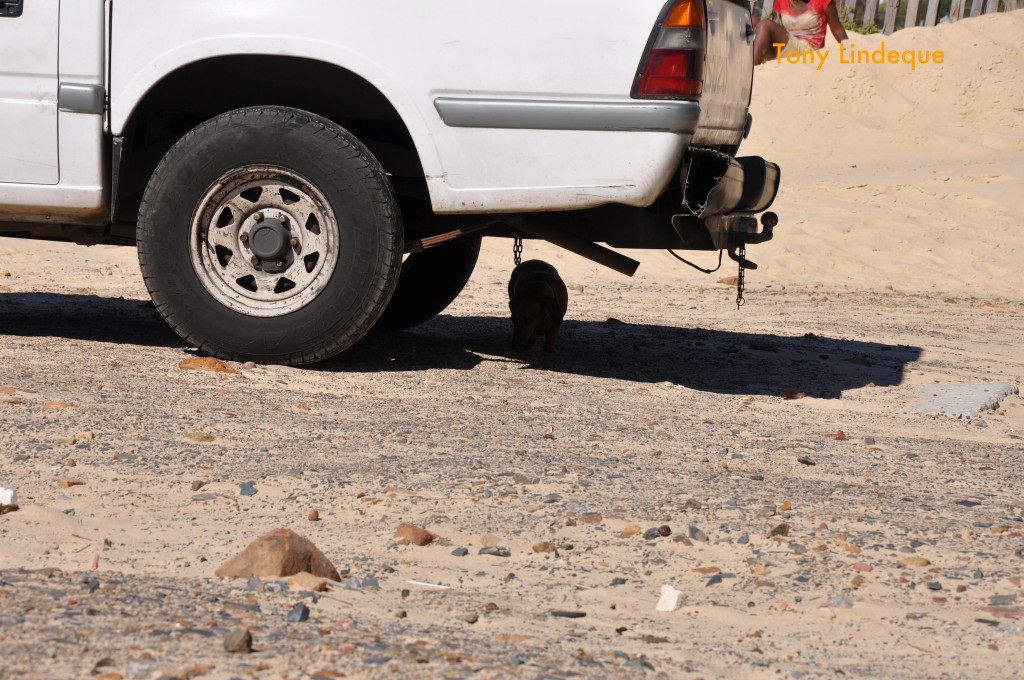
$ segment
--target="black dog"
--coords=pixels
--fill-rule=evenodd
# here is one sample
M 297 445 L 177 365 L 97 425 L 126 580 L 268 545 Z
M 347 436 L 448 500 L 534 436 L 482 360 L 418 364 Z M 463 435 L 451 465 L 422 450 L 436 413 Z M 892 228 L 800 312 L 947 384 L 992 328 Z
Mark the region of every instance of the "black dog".
M 520 349 L 532 348 L 536 335 L 545 335 L 544 351 L 553 352 L 557 333 L 566 313 L 568 297 L 566 286 L 553 266 L 540 260 L 529 260 L 515 267 L 509 282 L 509 306 L 514 327 L 513 345 Z

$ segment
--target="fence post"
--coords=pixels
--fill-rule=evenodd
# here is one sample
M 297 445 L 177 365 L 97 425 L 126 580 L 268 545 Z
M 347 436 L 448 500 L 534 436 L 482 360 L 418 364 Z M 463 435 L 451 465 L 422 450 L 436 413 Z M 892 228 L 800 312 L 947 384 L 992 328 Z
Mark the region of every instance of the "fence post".
M 925 26 L 930 27 L 935 26 L 937 19 L 937 15 L 939 7 L 939 0 L 929 0 L 927 7 L 925 21 Z
M 916 26 L 918 11 L 919 13 L 919 6 L 920 0 L 909 0 L 909 2 L 905 19 L 904 28 L 908 28 Z
M 961 18 L 963 7 L 963 0 L 952 0 L 949 10 L 948 19 L 950 23 L 956 22 Z
M 866 4 L 862 21 L 862 26 L 867 26 L 874 25 L 877 12 L 878 0 L 866 0 Z
M 982 0 L 972 0 L 971 5 L 970 17 L 976 17 L 981 14 L 982 6 Z
M 896 22 L 900 7 L 901 0 L 887 0 L 885 19 L 883 27 L 883 33 L 889 35 L 894 32 Z M 975 2 L 980 2 L 980 0 L 975 0 Z
M 856 10 L 857 0 L 841 0 L 840 15 L 845 16 L 850 22 L 854 21 Z
M 999 0 L 987 0 L 985 8 L 985 13 L 987 14 L 999 12 L 998 11 Z

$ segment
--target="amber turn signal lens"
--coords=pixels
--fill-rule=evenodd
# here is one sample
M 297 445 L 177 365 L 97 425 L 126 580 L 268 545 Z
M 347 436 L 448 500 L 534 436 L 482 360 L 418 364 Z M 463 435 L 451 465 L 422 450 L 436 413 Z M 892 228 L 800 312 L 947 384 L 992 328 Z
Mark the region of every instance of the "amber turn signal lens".
M 703 28 L 704 22 L 704 17 L 703 0 L 683 0 L 678 3 L 673 8 L 666 19 L 664 25 L 667 28 Z

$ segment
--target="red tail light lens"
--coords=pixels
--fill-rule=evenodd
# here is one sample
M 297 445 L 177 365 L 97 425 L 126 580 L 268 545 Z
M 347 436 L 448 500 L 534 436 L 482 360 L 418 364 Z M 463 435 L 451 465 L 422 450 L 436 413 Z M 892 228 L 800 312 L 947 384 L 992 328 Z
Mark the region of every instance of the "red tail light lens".
M 702 53 L 690 50 L 676 50 L 654 49 L 650 53 L 646 67 L 641 77 L 637 94 L 641 96 L 650 96 L 669 97 L 679 95 L 699 95 L 702 90 Z
M 703 0 L 681 0 L 670 4 L 656 28 L 635 83 L 632 95 L 636 98 L 650 98 L 667 99 L 698 95 L 702 92 L 705 32 Z

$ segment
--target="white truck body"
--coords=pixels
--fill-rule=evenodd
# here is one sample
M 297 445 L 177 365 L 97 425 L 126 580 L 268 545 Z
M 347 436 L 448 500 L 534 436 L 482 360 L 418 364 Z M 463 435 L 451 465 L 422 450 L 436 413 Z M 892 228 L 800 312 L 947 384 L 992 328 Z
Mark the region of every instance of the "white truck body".
M 59 83 L 64 82 L 103 87 L 106 83 L 104 3 L 100 0 L 45 0 L 27 3 L 20 18 L 5 19 L 0 8 L 0 220 L 57 221 L 93 220 L 104 208 L 109 180 L 104 115 L 59 111 Z
M 545 238 L 599 260 L 598 241 L 629 247 L 720 249 L 764 239 L 751 215 L 768 207 L 778 188 L 778 168 L 761 160 L 733 158 L 750 127 L 749 105 L 752 71 L 750 14 L 744 0 L 521 0 L 513 5 L 485 0 L 217 0 L 0 0 L 0 235 L 130 244 L 144 231 L 144 198 L 157 196 L 158 162 L 193 131 L 237 111 L 252 110 L 272 125 L 268 107 L 284 116 L 312 114 L 376 158 L 404 216 L 405 253 L 436 245 L 424 238 L 469 223 L 448 221 L 476 217 L 483 235 Z M 333 214 L 315 184 L 284 167 L 251 161 L 301 188 L 302 204 L 326 220 Z M 246 240 L 253 226 L 234 221 L 228 231 L 239 241 L 208 243 L 250 259 L 258 289 L 266 264 Z M 270 217 L 276 231 L 260 234 L 284 244 L 288 209 L 261 206 L 247 217 Z M 229 281 L 224 304 L 234 310 L 249 293 Z M 288 271 L 293 257 L 276 246 L 262 252 Z M 534 224 L 520 216 L 563 214 L 552 232 L 550 216 Z M 200 240 L 220 233 L 195 225 Z M 240 205 L 225 194 L 223 208 Z M 319 283 L 301 294 L 312 300 Z
M 435 213 L 495 212 L 584 208 L 610 202 L 648 206 L 673 178 L 689 137 L 672 131 L 523 129 L 445 126 L 434 104 L 440 98 L 563 104 L 628 104 L 636 67 L 664 0 L 600 0 L 552 3 L 536 0 L 507 3 L 455 0 L 366 2 L 362 0 L 294 0 L 284 5 L 274 0 L 181 0 L 172 4 L 155 0 L 24 0 L 23 14 L 16 20 L 0 20 L 0 123 L 4 132 L 0 148 L 0 203 L 10 215 L 17 207 L 42 219 L 87 218 L 106 201 L 101 119 L 94 114 L 58 111 L 58 83 L 101 85 L 110 96 L 105 131 L 120 136 L 141 99 L 166 76 L 185 66 L 221 55 L 269 54 L 307 58 L 340 66 L 370 81 L 395 107 L 415 141 Z

